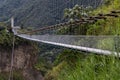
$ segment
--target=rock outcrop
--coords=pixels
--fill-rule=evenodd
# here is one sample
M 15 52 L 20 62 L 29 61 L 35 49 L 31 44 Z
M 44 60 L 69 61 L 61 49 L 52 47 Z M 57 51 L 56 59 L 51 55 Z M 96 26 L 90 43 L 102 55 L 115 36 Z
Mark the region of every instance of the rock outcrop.
M 43 78 L 40 72 L 34 69 L 34 67 L 33 67 L 37 60 L 37 53 L 38 53 L 36 49 L 35 51 L 35 48 L 30 45 L 23 45 L 21 46 L 17 46 L 19 47 L 15 48 L 14 59 L 14 63 L 13 70 L 17 71 L 18 70 L 20 71 L 23 76 L 25 80 L 43 80 Z M 1 49 L 0 52 L 0 73 L 5 72 L 6 72 L 6 73 L 10 71 L 11 61 L 11 54 L 12 52 L 10 50 L 8 51 L 4 49 Z

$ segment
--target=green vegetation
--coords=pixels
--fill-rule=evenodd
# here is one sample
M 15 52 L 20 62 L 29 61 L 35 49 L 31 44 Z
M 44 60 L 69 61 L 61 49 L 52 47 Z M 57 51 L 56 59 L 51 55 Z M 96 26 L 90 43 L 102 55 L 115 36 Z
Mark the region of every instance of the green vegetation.
M 6 29 L 8 26 L 7 24 L 1 22 L 0 25 L 1 28 L 6 28 L 4 29 L 0 30 L 0 45 L 1 49 L 3 46 L 5 48 L 6 47 L 10 48 L 12 45 L 12 37 L 13 37 L 12 33 L 7 33 Z
M 103 55 L 94 55 L 96 54 L 90 55 L 93 53 L 88 53 L 88 54 L 84 52 L 85 55 L 82 54 L 82 52 L 77 52 L 68 50 L 60 54 L 55 62 L 55 68 L 54 66 L 52 70 L 48 71 L 48 73 L 45 77 L 45 80 L 119 80 L 120 78 L 120 70 L 119 65 L 120 67 L 120 62 L 119 58 L 114 56 L 114 55 L 107 56 Z M 85 36 L 86 35 L 111 35 L 118 36 L 120 33 L 120 17 L 116 18 L 108 17 L 108 19 L 104 20 L 100 20 L 95 23 L 95 24 L 79 25 L 78 25 L 76 29 L 77 29 L 77 34 L 83 35 L 80 30 L 83 30 Z M 119 10 L 120 8 L 120 4 L 119 6 L 120 0 L 106 0 L 106 2 L 100 7 L 93 11 L 91 15 L 96 15 L 99 13 L 108 13 L 113 10 Z M 98 47 L 101 48 L 113 50 L 113 45 L 111 44 L 114 44 L 114 40 L 110 38 L 107 38 L 102 40 L 97 43 Z M 117 51 L 120 51 L 119 46 L 117 46 Z M 63 32 L 69 29 L 61 29 Z
M 120 60 L 114 57 L 110 56 L 106 57 L 108 56 L 92 55 L 87 56 L 85 59 L 81 59 L 79 58 L 77 63 L 76 61 L 76 65 L 72 66 L 68 66 L 68 65 L 64 67 L 64 70 L 63 68 L 59 74 L 61 75 L 58 75 L 56 80 L 116 80 L 120 79 L 120 67 L 119 69 L 120 64 Z
M 89 17 L 90 16 L 92 11 L 93 11 L 93 8 L 91 6 L 87 7 L 83 7 L 78 5 L 75 5 L 72 9 L 66 8 L 64 11 L 64 18 L 68 20 L 70 20 L 68 21 L 72 23 L 76 20 L 80 20 L 78 19 Z M 81 24 L 72 26 L 71 24 L 68 28 L 68 25 L 67 27 L 63 27 L 60 29 L 58 29 L 58 34 L 73 34 L 78 35 L 76 34 L 86 35 L 87 30 L 89 25 L 89 23 L 85 23 L 87 24 Z
M 77 5 L 76 5 L 71 9 L 65 9 L 64 12 L 64 18 L 66 18 L 70 20 L 71 22 L 75 20 L 73 19 L 81 19 L 81 18 L 89 16 L 92 10 L 92 7 L 85 7 L 87 8 Z
M 8 62 L 11 62 L 9 61 L 11 57 L 11 52 L 13 45 L 13 38 L 14 36 L 12 32 L 7 32 L 6 29 L 8 27 L 10 27 L 6 24 L 1 22 L 0 25 L 0 27 L 2 27 L 5 29 L 0 30 L 0 55 L 1 59 L 2 57 L 4 58 L 0 60 L 2 60 L 0 63 L 0 68 L 4 67 L 2 66 L 8 67 L 8 70 L 4 72 L 4 70 L 3 72 L 1 68 L 0 70 L 0 80 L 8 80 L 9 74 L 9 68 L 10 66 Z M 32 57 L 36 55 L 37 52 L 38 54 L 38 47 L 37 43 L 33 42 L 23 39 L 20 38 L 15 36 L 15 48 L 17 51 L 18 47 L 22 46 L 24 49 L 24 46 L 30 46 L 31 48 L 32 54 L 30 54 Z M 16 67 L 13 71 L 13 80 L 25 80 L 23 77 L 22 73 L 22 69 L 17 69 Z M 8 60 L 3 61 L 3 59 L 6 59 L 3 57 L 6 57 L 7 55 Z M 10 53 L 6 55 L 3 54 L 6 53 Z M 26 51 L 25 53 L 27 53 Z
M 9 29 L 9 25 L 8 25 L 5 23 L 0 22 L 0 26 L 2 29 L 2 27 L 6 29 L 0 30 L 0 48 L 3 49 L 1 48 L 11 50 L 12 46 L 13 38 L 14 37 L 12 32 L 8 32 L 7 29 L 8 27 Z M 16 48 L 18 45 L 27 44 L 32 44 L 36 45 L 36 42 L 35 44 L 30 41 L 24 40 L 26 39 L 22 39 L 20 38 L 15 36 L 15 44 Z M 35 47 L 35 46 L 34 45 L 34 47 Z
M 107 20 L 101 20 L 94 24 L 90 25 L 88 31 L 87 30 L 87 35 L 119 35 L 120 33 L 120 26 L 119 28 L 120 22 L 120 17 L 116 18 L 109 17 Z M 112 1 L 108 0 L 107 0 L 104 5 L 100 7 L 96 10 L 94 10 L 93 14 L 96 15 L 99 13 L 105 13 L 103 14 L 108 13 L 110 13 L 110 11 L 117 10 L 119 10 L 120 8 L 120 4 L 119 6 L 120 0 L 110 0 Z
M 60 63 L 50 71 L 48 73 L 45 77 L 45 80 L 118 80 L 120 77 L 120 70 L 119 65 L 120 67 L 120 62 L 119 58 L 115 57 L 111 55 L 112 56 L 96 55 L 86 54 L 86 55 L 80 52 L 72 51 L 68 51 L 70 50 L 66 51 L 59 56 L 57 60 L 59 60 L 56 62 Z M 59 57 L 61 56 L 62 58 Z M 59 61 L 61 62 L 58 62 Z
M 66 50 L 62 52 L 55 61 L 54 63 L 54 67 L 51 69 L 51 65 L 52 67 L 53 65 L 47 64 L 45 63 L 47 63 L 43 58 L 39 57 L 38 61 L 34 67 L 36 69 L 42 72 L 45 76 L 45 80 L 116 80 L 120 79 L 120 70 L 119 65 L 120 67 L 120 62 L 119 58 L 114 56 L 114 55 L 107 56 L 101 55 L 91 55 L 92 53 L 81 52 L 73 50 Z M 24 6 L 23 3 L 21 8 L 19 5 L 18 7 L 16 3 L 12 3 L 12 4 L 16 4 L 16 7 L 15 8 L 13 7 L 9 8 L 12 10 L 13 8 L 15 12 L 15 16 L 19 16 L 16 18 L 20 18 L 21 19 L 17 22 L 21 22 L 21 25 L 35 26 L 47 24 L 52 23 L 54 22 L 53 17 L 59 14 L 49 13 L 48 13 L 45 11 L 51 10 L 51 5 L 53 4 L 46 4 L 49 2 L 45 1 L 44 4 L 39 5 L 44 1 L 37 1 L 39 0 L 32 1 L 30 0 L 28 4 L 26 1 Z M 119 18 L 115 18 L 109 17 L 105 20 L 100 20 L 93 24 L 90 24 L 88 23 L 84 25 L 84 24 L 72 26 L 69 27 L 71 28 L 63 28 L 59 30 L 58 29 L 58 33 L 64 34 L 68 34 L 83 35 L 120 35 L 120 16 Z M 94 10 L 91 10 L 94 12 L 90 13 L 92 12 L 88 10 L 89 8 L 86 11 L 86 8 L 81 10 L 81 7 L 77 5 L 71 9 L 66 9 L 65 12 L 65 18 L 72 22 L 73 21 L 76 19 L 82 18 L 91 15 L 96 15 L 99 13 L 108 13 L 113 10 L 119 10 L 120 8 L 120 4 L 119 6 L 120 0 L 106 0 L 106 2 L 101 6 Z M 5 29 L 0 32 L 0 47 L 4 47 L 4 48 L 8 47 L 12 47 L 12 43 L 13 34 L 11 33 L 6 33 Z M 113 50 L 113 45 L 111 44 L 115 41 L 109 38 L 108 39 L 104 39 L 97 43 L 95 44 L 97 44 L 99 48 L 107 49 L 108 48 L 111 50 Z M 18 44 L 29 43 L 28 41 L 20 39 L 17 36 L 16 39 L 16 47 Z M 49 15 L 47 14 L 54 15 L 48 18 L 51 21 L 46 21 L 46 16 L 38 17 L 39 15 L 43 15 L 41 14 Z M 0 74 L 0 80 L 4 80 L 6 79 L 5 75 L 7 74 Z M 25 80 L 21 78 L 20 77 L 19 79 L 20 75 L 16 74 L 14 75 L 16 76 L 15 80 Z M 58 3 L 64 3 L 64 0 L 60 0 L 62 1 L 58 1 Z M 117 51 L 120 51 L 120 47 L 118 45 L 117 47 Z M 48 7 L 42 7 L 41 9 L 41 6 L 45 6 L 44 5 Z M 4 18 L 5 14 L 3 17 L 3 19 L 6 19 L 6 17 Z M 85 15 L 84 16 L 82 12 L 84 12 Z M 46 23 L 44 23 L 40 22 L 42 21 Z M 9 1 L 7 4 L 9 4 L 10 5 Z M 33 21 L 34 22 L 29 22 L 29 21 Z M 33 3 L 35 4 L 37 5 L 33 5 Z M 5 8 L 7 10 L 8 10 L 9 13 L 9 10 Z M 11 15 L 6 16 L 8 17 Z M 17 0 L 14 1 L 17 2 Z M 22 0 L 20 1 L 25 1 L 23 0 Z M 59 8 L 61 9 L 60 11 L 63 9 Z M 0 14 L 1 15 L 3 15 L 4 14 Z M 40 21 L 39 22 L 39 23 L 36 22 Z M 31 28 L 28 29 L 31 30 Z M 39 7 L 39 11 L 38 9 Z
M 14 71 L 13 78 L 13 80 L 25 80 L 20 72 L 21 71 Z M 10 73 L 0 73 L 0 80 L 8 80 L 9 74 Z
M 94 3 L 96 1 L 96 3 L 100 1 L 101 0 L 92 0 L 93 2 L 89 3 L 89 1 L 87 0 L 69 0 L 69 2 L 67 2 L 68 0 L 64 1 L 66 0 L 56 0 L 58 1 L 52 0 L 51 1 L 45 0 L 28 0 L 30 1 L 26 0 L 9 0 L 3 1 L 5 0 L 0 0 L 0 21 L 2 20 L 6 20 L 12 16 L 13 16 L 13 14 L 16 19 L 19 26 L 21 23 L 21 26 L 28 27 L 28 26 L 33 27 L 38 27 L 47 25 L 51 25 L 56 23 L 60 23 L 58 22 L 62 19 L 63 13 L 63 9 L 67 7 L 73 6 L 74 5 L 73 2 L 74 1 L 75 4 L 80 4 L 82 3 L 84 5 L 94 5 Z M 94 7 L 96 7 L 95 5 Z M 55 5 L 56 4 L 58 5 Z
M 45 75 L 48 70 L 48 68 L 49 70 L 51 66 L 50 65 L 50 64 L 46 62 L 44 58 L 39 56 L 39 60 L 38 58 L 36 65 L 35 63 L 34 68 L 42 73 L 42 75 Z

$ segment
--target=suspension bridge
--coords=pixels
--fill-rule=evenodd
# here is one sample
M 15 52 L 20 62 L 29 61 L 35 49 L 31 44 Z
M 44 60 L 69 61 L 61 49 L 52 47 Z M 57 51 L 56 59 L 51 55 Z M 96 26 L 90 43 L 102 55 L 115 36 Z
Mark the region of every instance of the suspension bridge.
M 49 44 L 57 46 L 59 46 L 74 49 L 78 50 L 92 53 L 105 55 L 109 55 L 114 54 L 116 56 L 120 56 L 119 50 L 118 50 L 120 46 L 118 43 L 120 43 L 120 37 L 118 36 L 97 36 L 79 35 L 74 35 L 68 32 L 65 36 L 65 33 L 64 35 L 58 34 L 59 30 L 63 29 L 70 28 L 70 31 L 71 32 L 73 31 L 72 28 L 75 28 L 81 25 L 89 24 L 93 24 L 100 20 L 105 20 L 111 18 L 116 18 L 120 17 L 120 10 L 115 10 L 105 14 L 101 13 L 94 16 L 89 16 L 79 19 L 75 20 L 71 22 L 66 21 L 66 22 L 61 19 L 61 15 L 58 15 L 55 21 L 55 24 L 49 26 L 45 26 L 41 28 L 35 30 L 22 32 L 21 33 L 20 28 L 19 26 L 15 26 L 14 19 L 15 18 L 11 18 L 11 25 L 12 31 L 14 34 L 13 40 L 13 44 L 11 60 L 11 67 L 10 71 L 9 80 L 12 80 L 13 70 L 13 64 L 14 64 L 13 60 L 14 54 L 14 50 L 15 36 L 32 41 L 34 41 Z M 63 10 L 64 9 L 63 6 L 66 6 L 66 8 L 71 8 L 76 4 L 78 0 L 68 0 L 63 4 L 61 6 L 57 7 L 57 1 L 54 0 L 52 3 L 56 3 L 51 7 L 55 7 L 56 8 L 49 12 L 51 13 L 56 12 L 52 15 L 59 13 L 60 13 L 62 7 Z M 99 0 L 99 2 L 97 3 L 98 0 L 94 0 L 93 2 L 95 3 L 91 4 L 86 5 L 89 6 L 93 5 L 94 9 L 95 8 L 99 6 L 102 5 L 103 0 Z M 80 4 L 78 5 L 82 5 L 86 3 L 83 1 L 89 1 L 90 3 L 90 0 L 82 0 Z M 56 17 L 55 15 L 54 17 Z
M 65 27 L 67 26 L 68 28 L 71 24 L 72 26 L 81 24 L 92 23 L 92 24 L 97 21 L 103 19 L 107 19 L 108 17 L 112 17 L 114 18 L 119 17 L 120 10 L 115 10 L 117 11 L 111 11 L 110 13 L 106 14 L 99 14 L 96 16 L 89 17 L 87 18 L 83 18 L 79 20 L 75 20 L 74 22 L 66 22 L 50 26 L 41 28 L 36 30 L 28 31 L 29 32 L 18 33 L 18 28 L 20 27 L 15 27 L 14 24 L 14 20 L 12 17 L 11 21 L 11 25 L 13 29 L 14 35 L 16 35 L 17 36 L 28 40 L 40 42 L 54 45 L 59 46 L 75 49 L 79 50 L 93 53 L 100 54 L 108 55 L 113 54 L 118 56 L 118 54 L 120 55 L 118 52 L 115 52 L 115 48 L 118 43 L 115 42 L 118 42 L 119 38 L 118 36 L 93 36 L 77 35 L 59 35 L 55 34 L 56 29 L 57 31 L 60 28 Z M 100 45 L 95 43 L 98 43 L 103 40 L 107 39 L 106 40 L 108 39 L 109 41 L 109 39 L 115 41 L 111 43 L 109 43 L 113 46 L 111 51 L 111 48 L 107 48 L 107 50 L 96 45 Z M 32 33 L 36 33 L 37 32 L 41 32 L 40 34 L 36 34 L 36 35 Z M 51 34 L 51 32 L 54 32 L 54 33 Z M 104 43 L 106 46 L 108 45 Z M 45 34 L 44 32 L 45 30 Z

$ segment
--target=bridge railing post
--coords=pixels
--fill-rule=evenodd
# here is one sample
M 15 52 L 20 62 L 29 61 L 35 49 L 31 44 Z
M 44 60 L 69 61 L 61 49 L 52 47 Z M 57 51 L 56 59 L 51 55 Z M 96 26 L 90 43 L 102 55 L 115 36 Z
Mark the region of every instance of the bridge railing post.
M 18 26 L 14 26 L 14 18 L 12 16 L 11 20 L 11 24 L 12 32 L 16 35 L 17 34 L 17 30 L 21 28 Z

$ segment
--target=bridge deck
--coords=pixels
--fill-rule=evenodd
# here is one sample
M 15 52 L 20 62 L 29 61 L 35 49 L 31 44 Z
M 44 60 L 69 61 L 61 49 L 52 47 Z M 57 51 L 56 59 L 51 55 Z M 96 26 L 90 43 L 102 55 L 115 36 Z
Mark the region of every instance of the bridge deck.
M 68 38 L 69 40 L 69 42 L 67 39 L 66 41 L 65 38 L 63 41 L 63 38 L 57 38 L 62 36 L 57 36 L 57 37 L 53 35 L 54 36 L 46 35 L 30 35 L 32 36 L 28 35 L 24 35 L 20 34 L 22 35 L 16 35 L 19 37 L 33 41 L 45 43 L 54 45 L 59 46 L 70 48 L 79 50 L 93 53 L 107 55 L 113 54 L 117 56 L 118 56 L 118 53 L 120 56 L 120 53 L 114 52 L 114 51 L 99 49 L 87 47 L 79 46 L 73 44 L 69 44 L 69 43 L 70 40 L 71 42 L 70 38 Z M 53 38 L 56 39 L 56 41 L 54 41 Z M 58 39 L 60 40 L 58 41 L 57 42 Z M 66 44 L 67 41 L 68 41 L 68 44 L 67 42 Z

